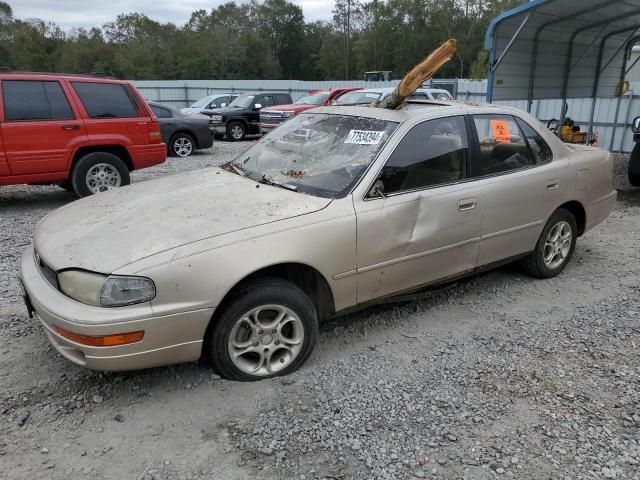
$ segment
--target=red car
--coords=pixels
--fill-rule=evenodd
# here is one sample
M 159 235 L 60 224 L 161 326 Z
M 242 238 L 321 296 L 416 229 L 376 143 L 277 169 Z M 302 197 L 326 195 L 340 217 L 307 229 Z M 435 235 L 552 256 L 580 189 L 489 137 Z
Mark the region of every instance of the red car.
M 273 107 L 263 108 L 260 112 L 260 120 L 259 125 L 261 133 L 265 134 L 277 127 L 281 123 L 307 110 L 318 107 L 328 105 L 337 98 L 348 92 L 362 89 L 362 87 L 348 87 L 346 88 L 322 89 L 309 91 L 307 94 L 292 104 L 284 105 L 278 105 Z
M 166 146 L 161 139 L 159 123 L 144 99 L 130 83 L 113 79 L 88 76 L 75 76 L 55 74 L 0 73 L 0 185 L 21 184 L 58 184 L 82 197 L 130 184 L 129 171 L 160 164 L 166 160 Z

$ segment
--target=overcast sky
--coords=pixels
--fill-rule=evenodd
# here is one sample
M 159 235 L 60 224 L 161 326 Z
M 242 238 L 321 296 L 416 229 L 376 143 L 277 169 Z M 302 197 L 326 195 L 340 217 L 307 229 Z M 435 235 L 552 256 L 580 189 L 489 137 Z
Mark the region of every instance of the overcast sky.
M 99 26 L 114 19 L 118 14 L 135 12 L 144 14 L 157 21 L 166 22 L 170 21 L 179 25 L 186 23 L 190 17 L 191 12 L 200 9 L 208 10 L 229 0 L 5 0 L 12 7 L 15 17 L 23 19 L 30 18 L 38 18 L 51 21 L 65 28 Z M 329 20 L 334 1 L 330 0 L 291 0 L 302 7 L 306 21 L 323 20 Z

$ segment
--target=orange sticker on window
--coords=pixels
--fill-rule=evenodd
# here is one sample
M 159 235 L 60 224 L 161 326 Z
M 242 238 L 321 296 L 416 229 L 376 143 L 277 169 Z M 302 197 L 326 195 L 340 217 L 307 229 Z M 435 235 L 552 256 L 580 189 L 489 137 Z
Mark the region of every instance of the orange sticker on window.
M 491 120 L 491 127 L 495 138 L 497 142 L 501 142 L 510 143 L 511 139 L 509 128 L 507 122 L 503 120 Z

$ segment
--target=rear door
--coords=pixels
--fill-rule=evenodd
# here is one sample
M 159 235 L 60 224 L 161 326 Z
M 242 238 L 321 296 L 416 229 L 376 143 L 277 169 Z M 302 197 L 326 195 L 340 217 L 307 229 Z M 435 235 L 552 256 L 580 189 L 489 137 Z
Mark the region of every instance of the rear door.
M 552 161 L 551 150 L 531 127 L 521 122 L 528 132 L 524 132 L 512 115 L 473 115 L 473 121 L 477 135 L 473 168 L 482 188 L 483 214 L 478 265 L 485 265 L 532 251 L 544 225 L 555 208 L 562 203 L 566 184 L 562 167 L 567 163 L 563 158 Z
M 68 170 L 73 152 L 87 140 L 85 127 L 73 109 L 63 85 L 59 81 L 23 80 L 2 80 L 3 111 L 4 117 L 1 128 L 5 154 L 11 175 L 42 174 L 62 172 Z
M 145 145 L 149 143 L 148 123 L 151 119 L 146 109 L 141 103 L 133 91 L 126 84 L 75 80 L 70 82 L 73 89 L 84 111 L 86 128 L 92 144 L 97 144 L 103 141 L 116 142 L 125 146 L 130 145 Z

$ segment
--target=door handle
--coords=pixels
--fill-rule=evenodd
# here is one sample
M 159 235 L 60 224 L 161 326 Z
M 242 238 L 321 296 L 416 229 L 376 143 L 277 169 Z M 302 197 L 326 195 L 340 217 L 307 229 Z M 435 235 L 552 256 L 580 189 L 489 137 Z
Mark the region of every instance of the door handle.
M 549 190 L 556 190 L 559 188 L 559 184 L 556 182 L 552 182 L 554 183 L 549 183 L 546 185 L 546 189 Z
M 66 125 L 63 125 L 61 128 L 64 130 L 78 130 L 81 128 L 80 125 L 76 124 L 70 124 Z
M 457 205 L 459 211 L 466 211 L 474 209 L 477 207 L 477 199 L 475 198 L 470 198 L 466 199 L 463 199 L 459 200 Z

